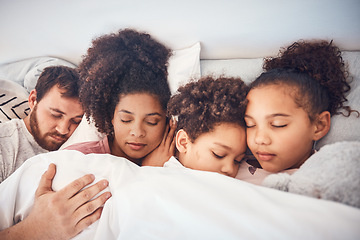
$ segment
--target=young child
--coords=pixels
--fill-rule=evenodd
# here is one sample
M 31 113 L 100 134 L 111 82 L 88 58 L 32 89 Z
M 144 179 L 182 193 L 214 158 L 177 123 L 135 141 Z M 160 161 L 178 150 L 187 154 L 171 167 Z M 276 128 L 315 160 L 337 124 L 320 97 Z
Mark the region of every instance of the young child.
M 148 34 L 129 29 L 125 29 L 115 34 L 104 35 L 94 40 L 85 57 L 79 67 L 80 77 L 82 81 L 80 93 L 80 99 L 83 104 L 88 122 L 92 117 L 99 132 L 107 134 L 103 141 L 97 141 L 75 144 L 66 148 L 78 150 L 86 154 L 91 153 L 107 153 L 117 156 L 126 158 L 139 165 L 143 165 L 144 156 L 148 156 L 146 165 L 161 165 L 173 155 L 175 145 L 172 141 L 175 129 L 167 127 L 166 107 L 170 96 L 170 91 L 167 79 L 167 66 L 171 51 Z M 152 152 L 158 147 L 163 149 Z M 149 153 L 155 162 L 150 160 Z
M 245 154 L 246 148 L 246 141 L 244 115 L 246 104 L 246 96 L 248 88 L 240 78 L 227 78 L 221 77 L 217 79 L 210 77 L 204 77 L 198 81 L 191 82 L 178 89 L 178 93 L 171 98 L 168 104 L 168 116 L 175 116 L 177 120 L 176 146 L 178 153 L 178 161 L 174 156 L 163 166 L 178 165 L 193 169 L 215 172 L 226 175 L 231 177 L 235 177 L 238 171 L 239 165 Z
M 296 42 L 281 52 L 278 57 L 266 59 L 264 66 L 265 72 L 258 77 L 250 86 L 250 90 L 247 97 L 248 101 L 245 117 L 247 132 L 247 145 L 255 157 L 259 165 L 255 165 L 256 161 L 243 162 L 237 178 L 258 184 L 269 174 L 285 171 L 289 173 L 296 171 L 314 152 L 315 143 L 327 134 L 330 128 L 330 117 L 335 114 L 342 114 L 347 117 L 353 112 L 358 112 L 343 104 L 347 101 L 345 94 L 350 90 L 345 69 L 340 50 L 331 42 L 321 41 L 306 42 L 308 41 Z

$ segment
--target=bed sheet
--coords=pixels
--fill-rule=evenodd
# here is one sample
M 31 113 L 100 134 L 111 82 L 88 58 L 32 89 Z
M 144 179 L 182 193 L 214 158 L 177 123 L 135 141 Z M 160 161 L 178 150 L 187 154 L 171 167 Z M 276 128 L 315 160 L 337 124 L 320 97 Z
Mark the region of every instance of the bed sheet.
M 360 209 L 347 206 L 339 203 L 316 199 L 257 186 L 215 173 L 193 170 L 180 167 L 167 168 L 151 167 L 139 167 L 123 158 L 107 155 L 94 154 L 86 155 L 76 151 L 65 150 L 38 155 L 30 159 L 10 177 L 0 185 L 0 196 L 7 196 L 0 199 L 0 228 L 5 228 L 26 217 L 33 202 L 33 196 L 41 176 L 51 161 L 57 165 L 57 173 L 52 187 L 57 190 L 86 173 L 93 173 L 96 177 L 96 181 L 105 178 L 110 181 L 108 189 L 114 194 L 105 205 L 100 219 L 74 239 L 264 239 L 357 239 L 360 235 Z

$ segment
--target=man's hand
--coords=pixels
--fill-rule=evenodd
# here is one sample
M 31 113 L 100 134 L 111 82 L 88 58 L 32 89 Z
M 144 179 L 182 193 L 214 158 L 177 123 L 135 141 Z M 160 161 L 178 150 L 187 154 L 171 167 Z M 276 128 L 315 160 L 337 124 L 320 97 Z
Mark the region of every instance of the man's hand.
M 174 137 L 176 128 L 176 121 L 172 119 L 171 119 L 169 123 L 166 128 L 163 139 L 159 146 L 156 148 L 149 154 L 144 158 L 142 162 L 142 166 L 158 166 L 162 167 L 166 161 L 168 161 L 171 156 L 174 156 L 175 152 L 175 141 Z
M 4 230 L 0 234 L 0 236 L 11 239 L 62 239 L 70 239 L 78 234 L 87 227 L 99 219 L 102 211 L 102 206 L 111 196 L 111 192 L 106 192 L 94 199 L 90 201 L 94 196 L 106 188 L 108 184 L 107 180 L 102 180 L 95 184 L 81 191 L 79 191 L 94 181 L 94 176 L 90 174 L 84 176 L 76 180 L 57 192 L 54 192 L 51 187 L 53 178 L 55 177 L 56 168 L 54 164 L 50 164 L 48 169 L 41 178 L 39 186 L 35 194 L 35 200 L 34 205 L 28 217 L 14 226 Z

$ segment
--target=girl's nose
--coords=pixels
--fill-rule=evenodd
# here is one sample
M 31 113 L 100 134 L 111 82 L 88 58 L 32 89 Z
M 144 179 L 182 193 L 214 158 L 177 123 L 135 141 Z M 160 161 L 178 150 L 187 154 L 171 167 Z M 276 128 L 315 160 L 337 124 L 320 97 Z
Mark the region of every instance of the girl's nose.
M 271 140 L 268 134 L 265 130 L 258 129 L 255 134 L 255 143 L 259 145 L 267 145 L 271 143 Z

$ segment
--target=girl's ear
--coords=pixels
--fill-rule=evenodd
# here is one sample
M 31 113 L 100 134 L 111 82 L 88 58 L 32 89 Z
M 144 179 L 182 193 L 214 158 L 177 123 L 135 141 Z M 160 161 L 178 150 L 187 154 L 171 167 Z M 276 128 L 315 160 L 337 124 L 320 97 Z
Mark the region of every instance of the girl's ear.
M 185 131 L 186 130 L 181 129 L 177 132 L 176 137 L 176 147 L 180 154 L 181 153 L 185 153 L 187 152 L 188 144 L 190 140 L 190 139 L 188 135 Z
M 37 93 L 35 89 L 31 91 L 28 98 L 28 101 L 30 109 L 33 109 L 37 102 Z
M 314 140 L 316 141 L 319 140 L 323 137 L 329 132 L 331 123 L 331 117 L 329 112 L 327 111 L 323 111 L 317 118 L 315 124 L 315 129 L 313 141 Z

